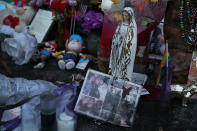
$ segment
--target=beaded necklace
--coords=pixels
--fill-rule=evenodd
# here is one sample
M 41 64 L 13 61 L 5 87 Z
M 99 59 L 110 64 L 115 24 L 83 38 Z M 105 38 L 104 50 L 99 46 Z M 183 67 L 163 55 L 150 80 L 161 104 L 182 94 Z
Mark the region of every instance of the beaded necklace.
M 181 0 L 180 6 L 179 19 L 180 21 L 181 35 L 184 41 L 185 42 L 190 45 L 197 45 L 197 9 L 194 8 L 194 6 L 192 6 L 190 0 L 185 0 Z M 185 1 L 186 1 L 186 5 L 187 9 L 186 11 L 188 18 L 188 19 L 190 23 L 190 31 L 186 31 L 189 33 L 187 33 L 188 35 L 186 36 L 184 24 L 184 5 Z

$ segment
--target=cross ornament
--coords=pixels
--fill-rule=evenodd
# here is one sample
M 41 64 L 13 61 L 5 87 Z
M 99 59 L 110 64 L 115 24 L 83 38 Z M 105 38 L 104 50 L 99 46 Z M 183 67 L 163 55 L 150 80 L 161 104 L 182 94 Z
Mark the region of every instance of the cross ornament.
M 194 59 L 192 60 L 196 62 L 196 68 L 197 66 L 197 57 Z

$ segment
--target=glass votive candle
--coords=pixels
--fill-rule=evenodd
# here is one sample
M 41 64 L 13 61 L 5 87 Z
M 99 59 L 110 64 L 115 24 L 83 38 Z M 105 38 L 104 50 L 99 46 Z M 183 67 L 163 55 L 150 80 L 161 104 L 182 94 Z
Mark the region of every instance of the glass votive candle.
M 68 115 L 64 112 L 60 114 L 57 120 L 57 125 L 58 131 L 75 131 L 75 121 L 74 117 Z
M 54 95 L 49 92 L 42 94 L 41 97 L 40 101 L 41 117 L 41 131 L 56 131 L 56 99 L 55 95 Z

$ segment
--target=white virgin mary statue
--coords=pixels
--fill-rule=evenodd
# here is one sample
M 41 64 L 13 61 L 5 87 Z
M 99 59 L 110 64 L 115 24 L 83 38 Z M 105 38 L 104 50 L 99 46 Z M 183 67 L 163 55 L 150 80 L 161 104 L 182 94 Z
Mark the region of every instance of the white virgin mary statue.
M 136 53 L 137 41 L 137 27 L 136 23 L 133 9 L 130 7 L 125 7 L 123 11 L 122 12 L 122 21 L 118 26 L 113 37 L 112 42 L 111 53 L 110 57 L 109 70 L 109 74 L 113 76 L 115 78 L 122 79 L 127 81 L 131 81 L 134 65 L 135 57 Z

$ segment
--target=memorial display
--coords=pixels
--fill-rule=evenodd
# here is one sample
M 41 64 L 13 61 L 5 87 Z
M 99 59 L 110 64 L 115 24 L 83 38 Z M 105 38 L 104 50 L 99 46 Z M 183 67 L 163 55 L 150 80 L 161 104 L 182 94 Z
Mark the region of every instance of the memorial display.
M 197 53 L 196 49 L 197 39 L 197 0 L 0 0 L 0 106 L 0 131 L 72 131 L 111 131 L 129 131 L 131 130 L 138 131 L 151 130 L 166 131 L 170 130 L 177 131 L 187 130 L 195 131 L 197 119 L 196 105 L 197 93 Z
M 114 80 L 112 76 L 93 70 L 89 69 L 85 78 L 77 103 L 75 107 L 75 111 L 82 114 L 98 119 L 122 126 L 129 127 L 133 124 L 134 117 L 141 91 L 142 86 L 127 81 L 121 80 Z

